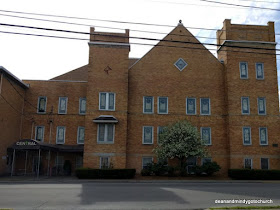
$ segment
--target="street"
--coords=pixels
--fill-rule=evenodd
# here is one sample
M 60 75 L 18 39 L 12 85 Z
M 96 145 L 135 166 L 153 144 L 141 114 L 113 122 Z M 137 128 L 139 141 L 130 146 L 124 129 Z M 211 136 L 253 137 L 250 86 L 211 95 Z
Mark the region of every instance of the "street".
M 273 203 L 268 205 L 280 205 L 280 182 L 269 183 L 253 182 L 248 183 L 242 182 L 175 182 L 170 181 L 162 182 L 96 182 L 84 181 L 79 183 L 78 182 L 58 183 L 53 182 L 19 183 L 14 182 L 0 183 L 0 208 L 29 209 L 118 209 L 203 209 L 211 207 L 219 207 L 230 206 L 230 204 L 215 204 L 215 200 L 230 199 L 272 199 Z M 261 204 L 250 204 L 258 207 Z M 233 204 L 233 206 L 239 206 L 242 204 Z

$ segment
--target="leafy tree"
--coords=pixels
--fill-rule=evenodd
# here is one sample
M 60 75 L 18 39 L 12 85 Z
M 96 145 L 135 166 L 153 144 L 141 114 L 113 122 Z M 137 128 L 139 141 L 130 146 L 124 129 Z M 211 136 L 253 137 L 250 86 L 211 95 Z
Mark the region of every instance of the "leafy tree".
M 180 162 L 181 169 L 184 168 L 184 163 L 188 157 L 202 157 L 207 155 L 205 144 L 203 145 L 196 128 L 191 125 L 188 121 L 184 120 L 185 121 L 180 121 L 167 127 L 165 127 L 159 137 L 160 141 L 159 145 L 154 149 L 154 151 L 159 159 L 163 159 L 170 158 L 168 159 L 178 158 Z

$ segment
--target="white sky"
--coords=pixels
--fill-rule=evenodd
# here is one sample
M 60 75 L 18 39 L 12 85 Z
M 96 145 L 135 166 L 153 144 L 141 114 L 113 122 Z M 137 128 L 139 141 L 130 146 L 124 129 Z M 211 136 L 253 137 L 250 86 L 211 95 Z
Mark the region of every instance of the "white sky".
M 1 2 L 0 10 L 7 10 L 58 15 L 133 22 L 152 23 L 176 26 L 181 18 L 185 27 L 218 28 L 222 28 L 224 19 L 231 19 L 231 22 L 237 24 L 247 24 L 266 25 L 268 21 L 275 21 L 275 32 L 280 34 L 280 11 L 276 11 L 256 9 L 250 9 L 234 7 L 228 7 L 218 4 L 208 3 L 198 0 L 104 0 L 58 0 L 39 1 L 37 0 L 10 0 Z M 41 79 L 46 80 L 72 70 L 88 63 L 88 45 L 87 41 L 70 40 L 6 34 L 0 33 L 0 66 L 3 66 L 21 79 Z M 3 14 L 55 20 L 87 24 L 95 26 L 97 31 L 109 31 L 98 26 L 115 27 L 124 29 L 152 31 L 168 33 L 173 29 L 170 27 L 163 27 L 113 23 L 109 22 L 91 21 L 72 19 L 67 19 L 25 15 L 21 14 L 5 13 L 0 11 L 0 23 L 4 23 L 61 29 L 89 32 L 89 26 L 79 26 L 31 20 L 19 18 L 3 16 Z M 280 4 L 280 0 L 215 0 L 222 2 L 280 9 Z M 52 32 L 2 26 L 0 24 L 0 31 L 5 31 L 25 33 L 33 33 L 84 38 L 90 38 L 86 35 Z M 147 46 L 131 45 L 130 57 L 142 57 L 151 47 Z M 216 31 L 199 30 L 189 29 L 194 35 L 215 38 Z M 165 35 L 163 34 L 156 34 L 133 32 L 132 30 L 129 35 L 157 38 L 162 39 Z M 198 38 L 201 42 L 210 43 L 216 43 L 216 39 L 206 39 Z M 274 2 L 278 1 L 279 3 L 266 3 L 262 1 Z M 129 40 L 132 42 L 141 42 L 138 40 Z M 276 36 L 276 41 L 279 41 L 280 36 Z M 276 46 L 280 49 L 280 45 Z

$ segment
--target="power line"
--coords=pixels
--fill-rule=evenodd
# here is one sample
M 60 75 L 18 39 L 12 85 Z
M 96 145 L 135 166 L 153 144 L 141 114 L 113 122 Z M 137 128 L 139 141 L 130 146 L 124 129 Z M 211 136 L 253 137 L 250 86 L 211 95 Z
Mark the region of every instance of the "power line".
M 80 34 L 87 35 L 99 35 L 109 37 L 119 38 L 123 38 L 123 36 L 119 35 L 106 34 L 102 33 L 95 32 L 95 33 L 84 32 L 69 30 L 56 29 L 50 28 L 36 27 L 30 26 L 18 25 L 1 23 L 0 24 L 1 25 L 13 27 L 18 27 L 22 28 L 35 29 L 42 30 L 59 32 L 70 33 Z M 211 46 L 219 47 L 226 46 L 224 45 L 209 43 L 194 42 L 188 41 L 168 40 L 163 40 L 154 38 L 138 37 L 131 36 L 128 38 L 135 39 L 136 39 L 148 41 L 158 41 L 175 43 L 186 44 L 192 44 L 199 45 L 201 44 Z M 252 47 L 234 46 L 228 46 L 226 47 L 237 48 L 248 49 L 261 50 L 276 51 L 280 51 L 280 49 L 260 48 L 256 47 Z
M 28 15 L 41 16 L 51 17 L 62 18 L 75 19 L 86 20 L 90 20 L 106 22 L 120 23 L 142 25 L 154 26 L 167 27 L 171 27 L 173 28 L 177 26 L 173 25 L 168 25 L 149 23 L 137 22 L 119 21 L 111 20 L 97 19 L 81 17 L 66 16 L 37 13 L 31 13 L 18 11 L 4 10 L 0 10 L 0 12 L 12 13 Z M 34 18 L 22 16 L 10 15 L 4 14 L 0 14 L 0 16 L 5 16 L 19 18 L 34 20 L 42 21 L 59 23 L 64 24 L 76 25 L 83 26 L 91 27 L 94 25 L 80 23 L 76 23 L 63 21 L 52 20 L 39 18 Z M 196 27 L 191 27 L 187 26 L 186 28 L 200 30 L 210 30 L 218 31 L 216 30 L 223 31 L 227 31 L 223 29 L 212 28 Z M 95 26 L 97 27 L 111 29 L 124 30 L 124 28 L 119 28 L 100 26 Z M 159 33 L 157 32 L 143 31 L 139 30 L 135 30 L 131 29 L 131 31 L 143 32 L 148 33 Z M 280 35 L 280 34 L 274 34 L 276 35 Z M 230 30 L 233 31 L 235 30 Z
M 234 4 L 230 3 L 220 2 L 209 0 L 198 0 L 201 1 L 210 3 L 219 4 L 230 6 L 240 7 L 247 8 L 258 9 L 269 10 L 276 11 L 280 11 L 280 9 L 270 8 L 263 7 L 253 6 L 244 5 L 238 4 Z
M 80 38 L 68 37 L 56 36 L 44 35 L 40 34 L 18 33 L 14 32 L 0 31 L 0 33 L 14 34 L 17 35 L 36 36 L 40 37 L 55 38 L 67 39 L 76 40 L 89 41 L 88 39 Z M 162 45 L 158 44 L 154 45 L 154 44 L 141 43 L 137 43 L 133 42 L 132 44 L 130 41 L 130 44 L 140 45 L 149 46 L 157 46 L 161 47 L 178 48 L 186 49 L 201 50 L 208 50 L 206 51 L 215 50 L 216 53 L 216 49 L 208 49 L 203 46 L 205 45 L 199 44 L 203 47 L 198 48 L 182 46 L 168 45 Z M 280 54 L 272 53 L 257 52 L 251 51 L 243 51 L 242 53 L 251 53 L 255 54 L 272 55 L 280 55 Z M 234 52 L 238 53 L 237 52 L 241 53 L 240 52 L 241 51 L 227 50 L 220 49 L 220 51 Z M 239 48 L 241 47 L 233 46 L 224 46 L 227 47 Z M 123 42 L 112 42 L 115 43 L 123 44 Z M 262 50 L 266 48 L 256 48 Z M 103 40 L 94 40 L 97 41 L 105 41 Z

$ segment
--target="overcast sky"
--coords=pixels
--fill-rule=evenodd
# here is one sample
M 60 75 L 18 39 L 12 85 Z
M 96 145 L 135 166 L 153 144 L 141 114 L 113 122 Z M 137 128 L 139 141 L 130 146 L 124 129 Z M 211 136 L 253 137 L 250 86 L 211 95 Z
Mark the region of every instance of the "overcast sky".
M 195 36 L 199 36 L 215 38 L 217 31 L 192 29 L 191 27 L 210 28 L 222 28 L 224 19 L 231 19 L 233 24 L 246 24 L 267 25 L 267 21 L 275 21 L 275 32 L 280 34 L 280 11 L 267 10 L 263 9 L 243 8 L 210 3 L 199 0 L 104 0 L 82 0 L 78 1 L 68 0 L 50 0 L 46 1 L 30 0 L 10 0 L 1 2 L 0 10 L 0 23 L 32 26 L 89 32 L 89 26 L 83 26 L 57 23 L 5 16 L 4 15 L 27 17 L 83 24 L 95 26 L 97 31 L 107 31 L 110 30 L 102 27 L 110 27 L 123 29 L 127 28 L 132 30 L 129 34 L 132 36 L 137 36 L 157 38 L 162 39 L 166 34 L 139 33 L 133 30 L 141 30 L 157 32 L 168 33 L 172 30 L 172 27 L 163 27 L 142 25 L 124 24 L 102 21 L 71 19 L 53 17 L 35 16 L 3 12 L 5 10 L 57 15 L 119 21 L 149 23 L 169 25 L 176 26 L 180 18 L 183 22 L 184 26 L 188 28 Z M 89 35 L 62 33 L 11 27 L 0 26 L 0 65 L 3 66 L 21 79 L 41 79 L 46 80 L 87 64 L 88 62 L 88 42 L 86 41 L 28 36 L 7 34 L 1 32 L 6 31 L 12 32 L 42 34 L 46 35 L 74 37 L 88 39 Z M 215 0 L 221 2 L 269 8 L 280 9 L 280 0 Z M 140 58 L 152 47 L 150 46 L 131 45 L 130 57 L 135 57 Z M 201 42 L 208 43 L 216 43 L 215 39 L 198 38 Z M 141 42 L 138 40 L 129 40 L 132 42 Z M 280 36 L 276 36 L 276 41 L 279 41 Z M 122 32 L 122 30 L 112 30 L 110 31 Z M 148 42 L 154 44 L 156 42 Z M 276 46 L 280 49 L 279 45 Z

